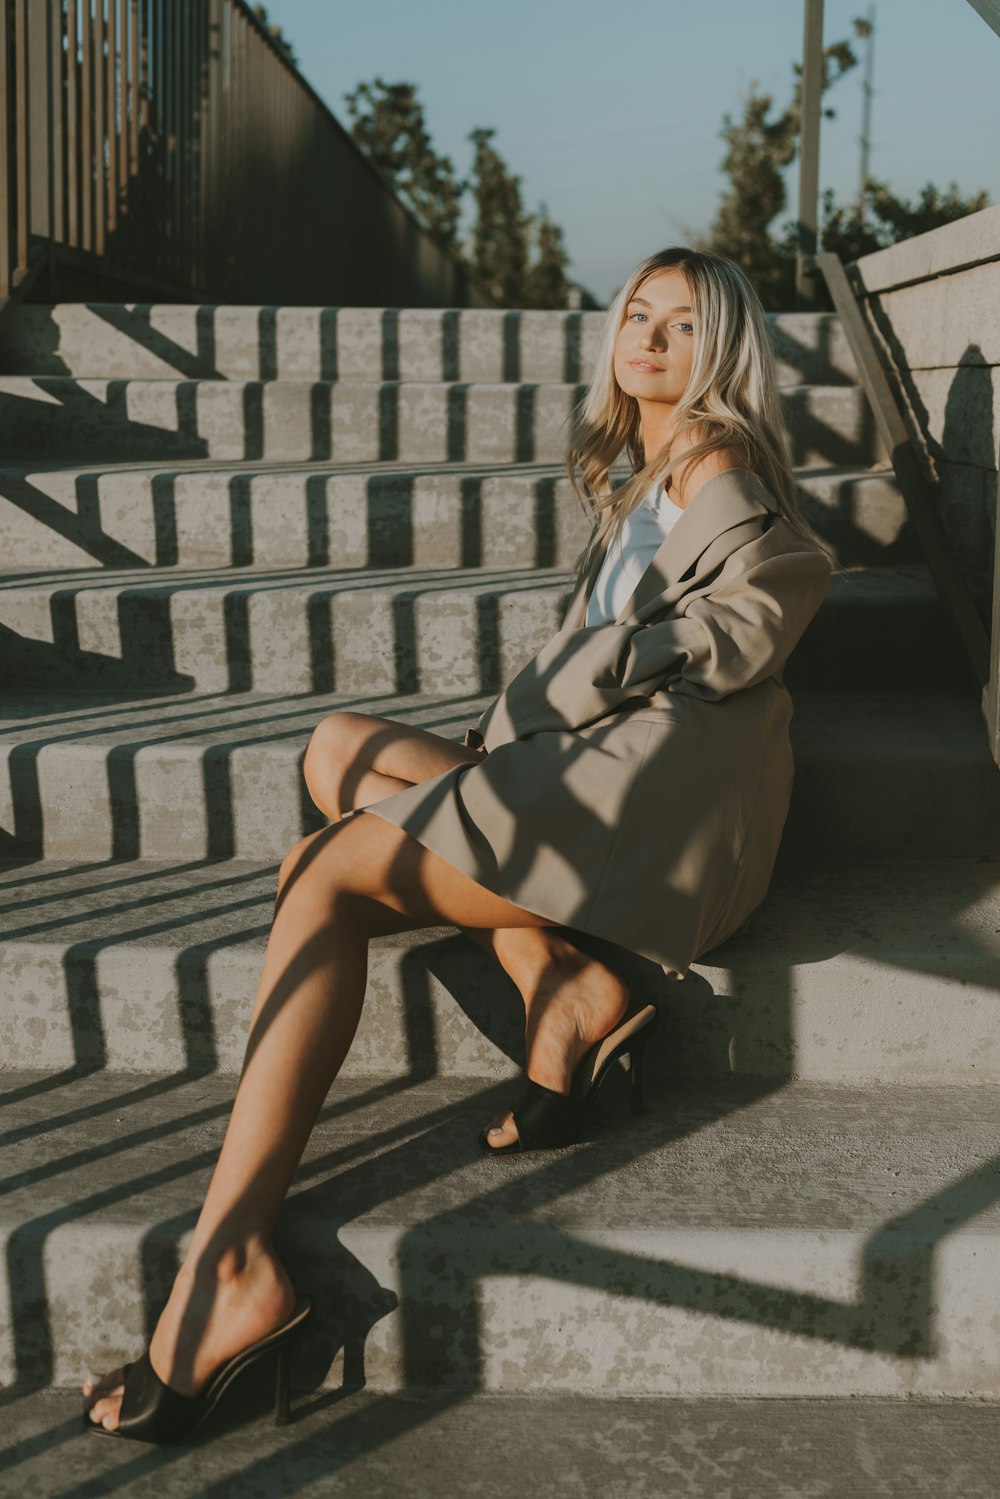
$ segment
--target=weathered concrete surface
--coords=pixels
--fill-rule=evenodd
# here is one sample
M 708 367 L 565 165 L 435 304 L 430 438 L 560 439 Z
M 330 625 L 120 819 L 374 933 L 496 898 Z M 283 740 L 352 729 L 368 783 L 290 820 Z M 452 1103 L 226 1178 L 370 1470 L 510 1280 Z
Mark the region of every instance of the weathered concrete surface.
M 223 306 L 65 304 L 54 306 L 19 306 L 6 318 L 0 373 L 125 378 L 317 379 L 500 382 L 516 380 L 552 383 L 590 379 L 606 315 L 603 311 L 580 312 Z M 856 368 L 837 317 L 828 313 L 767 314 L 781 384 L 855 382 Z
M 297 1286 L 315 1296 L 320 1316 L 302 1356 L 334 1387 L 361 1359 L 372 1388 L 443 1387 L 519 1392 L 848 1396 L 929 1395 L 1000 1398 L 1000 1325 L 996 1270 L 1000 1240 L 1000 1120 L 995 1089 L 730 1085 L 660 1088 L 646 1117 L 623 1120 L 624 1088 L 611 1109 L 614 1122 L 568 1151 L 499 1161 L 481 1157 L 476 1131 L 510 1095 L 511 1085 L 435 1079 L 419 1082 L 338 1079 L 309 1145 L 279 1227 L 280 1246 Z M 135 1353 L 164 1294 L 221 1141 L 234 1081 L 205 1077 L 130 1078 L 100 1073 L 74 1080 L 14 1074 L 6 1078 L 4 1193 L 0 1209 L 13 1328 L 1 1355 L 5 1384 L 68 1384 Z
M 935 862 L 921 860 L 840 865 L 814 859 L 779 864 L 768 897 L 752 918 L 750 931 L 707 953 L 683 982 L 668 981 L 657 966 L 617 950 L 604 949 L 637 994 L 645 993 L 660 1005 L 666 1028 L 651 1065 L 656 1076 L 755 1076 L 853 1082 L 1000 1083 L 1000 860 Z M 273 910 L 275 868 L 226 863 L 197 866 L 132 861 L 82 869 L 37 865 L 0 872 L 0 1052 L 8 1067 L 63 1069 L 77 1065 L 153 1073 L 195 1067 L 237 1072 Z M 522 1063 L 523 1013 L 518 995 L 497 965 L 454 929 L 436 928 L 379 940 L 371 948 L 367 1004 L 345 1069 L 348 1076 L 392 1075 L 400 1079 L 446 1075 L 497 1081 Z
M 77 1395 L 69 1390 L 21 1397 L 5 1411 L 7 1431 L 0 1454 L 0 1493 L 22 1499 L 68 1499 L 68 1495 L 126 1492 L 137 1499 L 273 1499 L 277 1496 L 365 1496 L 370 1499 L 435 1499 L 445 1494 L 471 1499 L 504 1499 L 541 1492 L 566 1499 L 782 1499 L 994 1499 L 1000 1456 L 995 1407 L 946 1401 L 675 1400 L 352 1392 L 302 1399 L 289 1428 L 275 1428 L 264 1414 L 264 1394 L 231 1398 L 232 1410 L 221 1408 L 197 1444 L 169 1449 L 91 1439 L 79 1431 Z
M 997 261 L 1000 241 L 1000 205 L 993 205 L 975 213 L 860 258 L 857 263 L 868 292 L 885 291 L 909 281 L 948 274 L 957 268 Z
M 138 568 L 34 571 L 8 575 L 0 584 L 0 624 L 29 643 L 21 652 L 15 639 L 7 647 L 7 683 L 36 685 L 43 679 L 45 646 L 54 676 L 72 667 L 99 683 L 101 675 L 151 691 L 167 673 L 201 691 L 408 693 L 472 694 L 498 691 L 559 629 L 573 587 L 565 569 L 539 566 L 345 568 L 276 569 L 258 566 L 209 570 Z M 825 599 L 785 667 L 789 688 L 909 692 L 964 686 L 962 644 L 923 563 L 836 571 Z
M 858 270 L 868 297 L 870 323 L 883 355 L 899 373 L 902 395 L 912 432 L 927 452 L 940 481 L 940 510 L 966 583 L 989 633 L 991 616 L 997 501 L 997 442 L 1000 429 L 1000 250 L 998 205 L 993 206 L 858 260 Z
M 288 698 L 279 693 L 218 698 L 189 694 L 102 706 L 47 693 L 7 704 L 8 720 L 0 729 L 0 830 L 7 834 L 9 852 L 91 861 L 117 857 L 281 859 L 294 839 L 322 824 L 301 779 L 301 758 L 316 723 L 342 707 L 422 725 L 445 737 L 460 740 L 493 696 L 375 696 L 332 693 Z M 796 764 L 791 803 L 779 857 L 790 854 L 855 859 L 994 857 L 1000 849 L 1000 796 L 980 714 L 973 699 L 948 691 L 919 693 L 795 692 L 790 734 Z
M 339 463 L 399 459 L 413 462 L 556 463 L 564 460 L 573 409 L 586 392 L 581 384 L 344 381 L 100 380 L 62 376 L 0 376 L 0 419 L 8 436 L 5 457 L 31 457 L 57 450 L 66 458 L 186 458 L 304 460 L 333 459 Z M 886 455 L 859 386 L 792 385 L 781 390 L 781 404 L 796 464 L 855 465 L 885 461 Z
M 993 259 L 952 267 L 942 267 L 934 279 L 891 287 L 880 292 L 877 305 L 894 331 L 904 339 L 909 370 L 969 367 L 1000 364 L 1000 322 L 995 315 L 1000 295 L 1000 236 L 996 236 L 992 248 Z M 977 215 L 969 215 L 962 221 L 967 233 Z
M 8 466 L 0 471 L 0 552 L 25 569 L 144 563 L 161 567 L 397 567 L 571 567 L 586 541 L 590 527 L 560 464 L 413 466 L 398 462 L 353 465 L 241 463 L 182 460 L 168 466 L 121 463 L 112 465 Z M 921 560 L 893 472 L 847 468 L 799 470 L 802 512 L 837 557 L 854 564 L 887 565 Z

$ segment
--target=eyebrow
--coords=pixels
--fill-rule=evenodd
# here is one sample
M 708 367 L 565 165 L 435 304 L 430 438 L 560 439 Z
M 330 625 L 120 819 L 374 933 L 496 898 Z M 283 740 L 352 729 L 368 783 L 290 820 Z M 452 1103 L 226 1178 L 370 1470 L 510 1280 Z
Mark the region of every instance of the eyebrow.
M 678 312 L 690 312 L 693 310 L 690 306 L 682 305 L 678 305 L 668 310 L 668 315 Z M 642 297 L 637 296 L 633 296 L 627 305 L 634 303 L 640 303 L 644 306 L 651 308 L 652 304 Z

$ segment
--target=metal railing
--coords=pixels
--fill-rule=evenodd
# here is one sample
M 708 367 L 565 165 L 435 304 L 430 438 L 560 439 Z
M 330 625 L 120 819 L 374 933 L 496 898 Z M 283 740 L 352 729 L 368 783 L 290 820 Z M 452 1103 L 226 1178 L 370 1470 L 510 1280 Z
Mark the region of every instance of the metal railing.
M 51 296 L 146 289 L 167 297 L 218 298 L 233 302 L 348 303 L 363 305 L 485 305 L 460 266 L 413 218 L 241 0 L 0 0 L 0 301 L 23 294 L 38 274 L 51 277 Z

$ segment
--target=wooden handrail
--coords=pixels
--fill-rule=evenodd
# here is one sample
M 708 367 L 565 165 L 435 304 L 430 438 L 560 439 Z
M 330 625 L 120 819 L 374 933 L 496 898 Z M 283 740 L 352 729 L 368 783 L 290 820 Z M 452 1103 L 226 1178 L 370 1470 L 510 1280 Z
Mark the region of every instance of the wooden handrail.
M 934 497 L 936 482 L 925 470 L 923 456 L 907 430 L 889 375 L 898 382 L 898 371 L 887 371 L 865 317 L 862 300 L 857 295 L 837 254 L 823 250 L 814 257 L 817 268 L 822 272 L 838 317 L 850 347 L 881 438 L 888 453 L 918 541 L 925 556 L 932 579 L 960 634 L 986 726 L 993 758 L 1000 763 L 1000 694 L 998 690 L 998 664 L 1000 660 L 1000 603 L 994 586 L 992 641 L 988 636 L 957 562 Z M 994 567 L 995 584 L 1000 564 L 1000 525 Z

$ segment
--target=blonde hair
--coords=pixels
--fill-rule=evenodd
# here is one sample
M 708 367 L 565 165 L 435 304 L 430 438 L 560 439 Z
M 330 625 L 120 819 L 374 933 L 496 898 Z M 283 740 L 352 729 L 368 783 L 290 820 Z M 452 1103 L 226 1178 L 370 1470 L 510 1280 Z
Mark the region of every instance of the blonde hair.
M 734 261 L 713 253 L 672 246 L 648 257 L 635 268 L 609 307 L 588 393 L 575 411 L 576 428 L 566 461 L 571 484 L 585 511 L 597 522 L 576 566 L 576 579 L 583 578 L 601 541 L 618 537 L 627 517 L 659 479 L 666 482 L 675 468 L 721 448 L 734 447 L 775 497 L 782 516 L 794 530 L 831 554 L 801 515 L 787 436 L 779 402 L 775 361 L 763 306 L 751 281 Z M 630 301 L 644 280 L 657 271 L 669 268 L 680 270 L 689 284 L 693 327 L 693 357 L 689 382 L 677 406 L 674 436 L 698 427 L 708 435 L 672 460 L 670 443 L 646 462 L 637 400 L 622 390 L 614 374 L 615 345 Z M 612 488 L 610 467 L 625 452 L 634 472 L 622 486 Z

